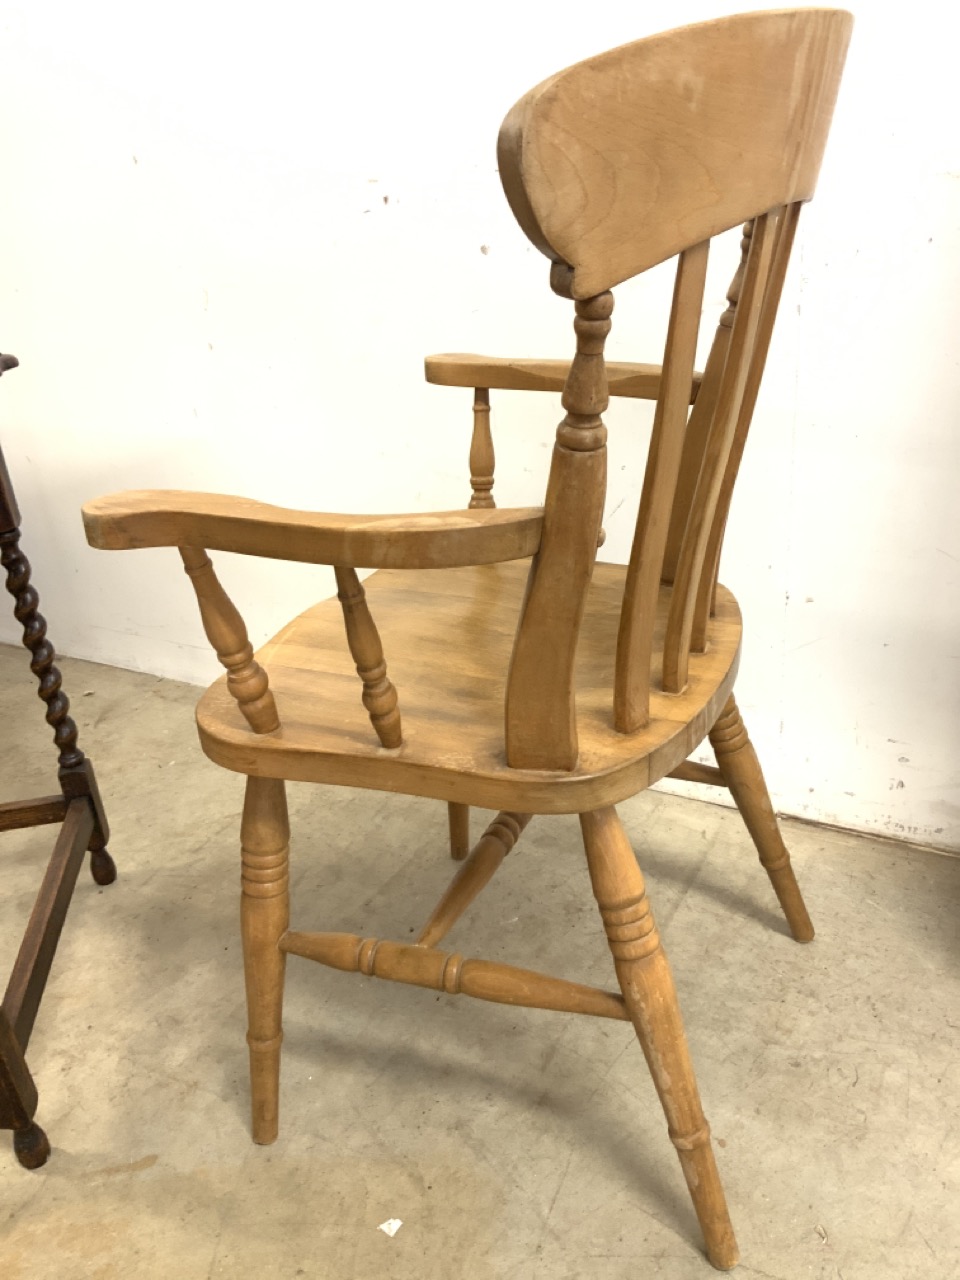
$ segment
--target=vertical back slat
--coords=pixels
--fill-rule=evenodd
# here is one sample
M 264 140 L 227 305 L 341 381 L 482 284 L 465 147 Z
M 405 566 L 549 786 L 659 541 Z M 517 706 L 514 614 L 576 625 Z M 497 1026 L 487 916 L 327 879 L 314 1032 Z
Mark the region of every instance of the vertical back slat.
M 709 240 L 683 252 L 679 258 L 664 357 L 661 387 L 654 419 L 638 517 L 627 575 L 618 638 L 614 698 L 615 728 L 628 734 L 646 725 L 649 715 L 650 671 L 656 609 L 670 517 L 676 490 L 691 392 L 709 248 Z
M 695 611 L 691 644 L 694 651 L 702 652 L 706 643 L 706 632 L 713 601 L 724 534 L 734 488 L 759 391 L 784 282 L 795 237 L 801 206 L 799 202 L 784 208 L 777 222 L 772 261 L 752 356 L 749 366 L 741 406 L 708 543 Z
M 663 687 L 666 692 L 680 693 L 686 685 L 696 603 L 709 540 L 741 406 L 772 258 L 774 217 L 766 213 L 755 220 L 743 286 L 730 336 L 729 347 L 694 497 L 690 509 L 676 572 L 663 652 Z
M 507 683 L 505 714 L 506 757 L 510 767 L 569 770 L 575 766 L 578 754 L 575 701 L 574 665 L 579 631 L 596 554 L 606 486 L 606 431 L 601 416 L 608 404 L 608 394 L 603 349 L 609 328 L 614 299 L 609 292 L 576 302 L 577 348 L 561 401 L 568 412 L 558 428 L 547 489 L 541 545 L 533 561 L 516 634 Z M 562 293 L 561 282 L 553 286 Z
M 699 477 L 707 440 L 713 420 L 730 343 L 730 338 L 742 287 L 753 224 L 748 222 L 743 229 L 740 261 L 726 294 L 727 307 L 720 318 L 701 381 L 701 386 L 690 414 L 685 437 L 679 476 L 667 540 L 662 576 L 663 582 L 674 582 L 684 536 Z

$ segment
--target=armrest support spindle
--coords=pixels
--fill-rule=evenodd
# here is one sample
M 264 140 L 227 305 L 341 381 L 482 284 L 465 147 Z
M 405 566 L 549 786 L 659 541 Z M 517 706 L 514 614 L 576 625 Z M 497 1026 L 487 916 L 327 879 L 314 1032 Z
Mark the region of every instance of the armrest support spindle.
M 227 674 L 227 685 L 245 718 L 256 733 L 269 733 L 279 728 L 279 717 L 266 672 L 255 660 L 242 617 L 218 580 L 205 549 L 182 545 L 179 550 L 186 572 L 194 586 L 205 632 Z
M 382 745 L 387 748 L 400 747 L 402 740 L 401 722 L 396 689 L 388 678 L 381 640 L 368 606 L 363 588 L 354 568 L 334 567 L 339 597 L 342 607 L 348 644 L 363 685 L 362 700 Z

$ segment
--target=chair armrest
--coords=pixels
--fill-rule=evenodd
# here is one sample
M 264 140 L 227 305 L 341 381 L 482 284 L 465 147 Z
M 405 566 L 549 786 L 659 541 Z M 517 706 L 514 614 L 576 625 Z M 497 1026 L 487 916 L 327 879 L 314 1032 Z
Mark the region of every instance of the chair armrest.
M 439 385 L 477 388 L 563 392 L 571 361 L 552 359 L 516 359 L 464 354 L 440 354 L 425 357 L 425 377 L 428 382 Z M 662 368 L 658 365 L 608 361 L 606 367 L 609 395 L 654 400 L 659 397 Z M 701 374 L 695 372 L 691 393 L 692 403 L 700 387 Z
M 199 547 L 278 559 L 359 568 L 439 568 L 495 563 L 528 557 L 538 551 L 544 514 L 541 508 L 487 509 L 403 515 L 346 515 L 296 511 L 237 497 L 193 492 L 156 490 L 127 492 L 103 497 L 83 506 L 83 519 L 88 542 L 99 549 L 128 549 L 164 546 Z

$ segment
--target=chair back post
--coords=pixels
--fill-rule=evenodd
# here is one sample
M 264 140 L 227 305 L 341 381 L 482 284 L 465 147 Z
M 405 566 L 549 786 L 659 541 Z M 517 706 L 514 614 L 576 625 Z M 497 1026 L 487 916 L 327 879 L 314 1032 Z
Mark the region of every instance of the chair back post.
M 603 348 L 611 327 L 613 296 L 606 290 L 597 296 L 576 300 L 576 351 L 561 399 L 567 414 L 558 426 L 546 496 L 541 546 L 533 560 L 514 644 L 507 684 L 505 711 L 506 754 L 509 765 L 519 768 L 571 770 L 578 758 L 574 670 L 577 642 L 599 538 L 606 487 L 606 430 L 601 417 L 609 402 Z M 571 275 L 563 264 L 554 264 L 550 280 L 555 292 L 570 297 Z

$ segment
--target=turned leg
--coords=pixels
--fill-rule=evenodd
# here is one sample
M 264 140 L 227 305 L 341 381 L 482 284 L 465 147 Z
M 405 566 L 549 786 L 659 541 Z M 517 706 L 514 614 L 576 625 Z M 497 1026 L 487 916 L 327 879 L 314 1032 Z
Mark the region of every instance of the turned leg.
M 671 971 L 647 900 L 643 877 L 614 807 L 580 815 L 589 873 L 615 963 L 618 980 L 667 1119 L 669 1135 L 677 1151 L 705 1240 L 708 1258 L 715 1267 L 724 1271 L 735 1266 L 739 1256 L 689 1054 Z
M 465 859 L 470 851 L 470 842 L 469 829 L 470 809 L 468 805 L 454 802 L 448 802 L 448 810 L 451 858 L 458 861 Z
M 288 928 L 289 908 L 288 875 L 289 828 L 284 785 L 282 780 L 248 777 L 241 829 L 242 857 L 241 925 L 248 1013 L 248 1041 L 250 1058 L 253 1141 L 262 1144 L 274 1142 L 278 1132 L 278 1105 L 285 953 L 279 951 L 278 942 Z
M 739 809 L 778 898 L 794 939 L 800 942 L 810 942 L 814 936 L 814 930 L 795 877 L 788 852 L 783 841 L 756 753 L 749 739 L 735 700 L 732 694 L 709 735 L 718 765 Z

